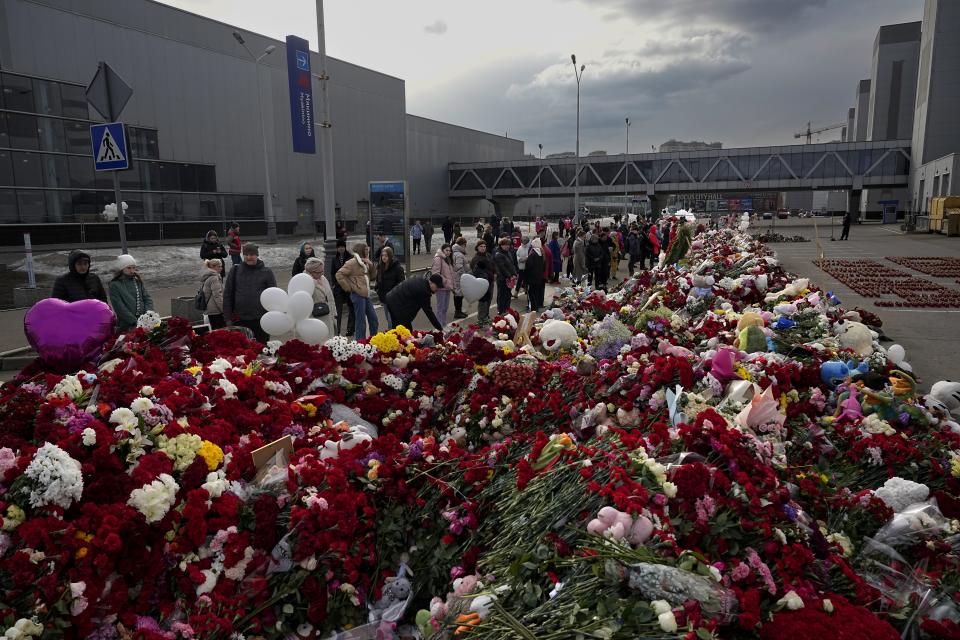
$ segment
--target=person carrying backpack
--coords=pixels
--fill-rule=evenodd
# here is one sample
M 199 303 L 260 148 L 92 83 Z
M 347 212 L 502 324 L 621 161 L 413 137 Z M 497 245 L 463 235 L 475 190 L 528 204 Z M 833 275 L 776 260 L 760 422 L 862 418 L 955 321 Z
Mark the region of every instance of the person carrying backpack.
M 221 260 L 213 258 L 206 261 L 204 272 L 201 277 L 201 287 L 198 295 L 202 296 L 203 310 L 207 315 L 209 324 L 212 330 L 224 328 L 226 324 L 223 312 L 223 264 Z

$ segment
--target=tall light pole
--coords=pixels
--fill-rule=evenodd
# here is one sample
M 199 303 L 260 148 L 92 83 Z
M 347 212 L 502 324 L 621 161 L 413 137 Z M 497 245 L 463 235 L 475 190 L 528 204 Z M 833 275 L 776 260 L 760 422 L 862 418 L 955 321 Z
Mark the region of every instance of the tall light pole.
M 320 146 L 322 199 L 323 218 L 325 226 L 325 245 L 326 272 L 329 278 L 331 264 L 336 252 L 336 209 L 333 158 L 333 144 L 330 117 L 330 108 L 328 86 L 327 60 L 325 48 L 325 30 L 323 0 L 315 0 L 318 35 L 318 48 L 320 67 L 320 127 L 318 141 Z
M 581 79 L 586 65 L 581 65 L 578 72 L 576 61 L 576 56 L 572 53 L 571 58 L 574 69 L 577 86 L 576 134 L 576 149 L 574 191 L 575 206 L 574 217 L 577 217 L 579 213 L 579 183 L 580 139 L 580 89 Z
M 630 119 L 625 117 L 626 135 L 625 156 L 627 156 L 625 160 L 624 177 L 624 193 L 625 197 L 624 204 L 624 210 L 623 214 L 626 219 L 627 215 L 628 185 L 629 161 L 628 157 L 629 155 L 629 139 Z
M 542 182 L 542 173 L 543 165 L 542 161 L 543 157 L 543 147 L 542 143 L 538 144 L 539 152 L 540 165 L 540 169 L 538 173 L 538 207 L 540 215 L 542 215 L 542 204 L 541 200 Z
M 261 133 L 266 194 L 267 234 L 269 243 L 277 242 L 277 229 L 272 200 L 272 196 L 265 126 L 263 115 L 261 82 L 259 70 L 260 60 L 269 55 L 276 49 L 275 45 L 268 45 L 260 56 L 255 56 L 246 45 L 243 37 L 238 31 L 234 31 L 233 36 L 254 61 L 257 84 L 258 107 Z

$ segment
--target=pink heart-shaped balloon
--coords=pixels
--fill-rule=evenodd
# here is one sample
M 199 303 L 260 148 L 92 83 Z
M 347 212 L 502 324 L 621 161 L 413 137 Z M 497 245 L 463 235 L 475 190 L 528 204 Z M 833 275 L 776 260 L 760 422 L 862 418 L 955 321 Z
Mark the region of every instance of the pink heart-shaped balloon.
M 108 304 L 94 298 L 70 303 L 53 297 L 37 302 L 27 313 L 24 319 L 24 331 L 28 341 L 35 350 L 46 367 L 55 372 L 65 374 L 74 372 L 99 357 L 104 345 L 114 333 L 115 321 L 114 315 Z

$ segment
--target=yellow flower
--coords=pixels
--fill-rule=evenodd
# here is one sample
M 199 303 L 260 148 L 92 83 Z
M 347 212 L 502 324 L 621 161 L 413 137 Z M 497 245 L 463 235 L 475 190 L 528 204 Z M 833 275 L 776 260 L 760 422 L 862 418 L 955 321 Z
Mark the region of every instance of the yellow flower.
M 196 453 L 203 458 L 207 465 L 209 471 L 213 471 L 217 469 L 224 459 L 224 455 L 222 449 L 217 445 L 205 439 Z
M 398 351 L 401 349 L 401 345 L 396 333 L 392 330 L 387 332 L 382 332 L 375 335 L 370 339 L 370 344 L 372 344 L 382 353 L 390 353 Z
M 955 455 L 951 457 L 951 475 L 954 477 L 960 477 L 960 456 Z
M 403 339 L 407 339 L 412 337 L 412 333 L 403 325 L 400 325 L 394 329 L 394 330 L 399 337 Z
M 5 517 L 3 519 L 2 529 L 5 531 L 11 531 L 17 528 L 26 519 L 26 515 L 23 509 L 14 504 L 10 504 L 7 508 Z
M 195 375 L 201 371 L 202 371 L 202 367 L 198 365 L 196 365 L 185 369 L 186 372 L 192 374 L 190 375 Z
M 788 403 L 788 399 L 786 394 L 781 393 L 780 400 L 780 410 L 782 413 L 786 413 Z
M 829 482 L 829 476 L 826 474 L 821 473 L 819 477 L 820 477 L 821 482 L 825 484 Z
M 737 367 L 736 372 L 739 377 L 745 380 L 750 381 L 753 379 L 749 371 L 741 365 Z

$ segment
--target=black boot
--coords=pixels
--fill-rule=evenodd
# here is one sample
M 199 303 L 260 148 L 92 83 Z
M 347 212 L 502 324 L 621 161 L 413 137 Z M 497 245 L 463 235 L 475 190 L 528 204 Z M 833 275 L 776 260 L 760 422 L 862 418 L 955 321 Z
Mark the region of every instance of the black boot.
M 467 314 L 463 313 L 462 308 L 463 300 L 463 296 L 454 296 L 454 306 L 455 308 L 454 319 L 462 319 L 467 317 Z

